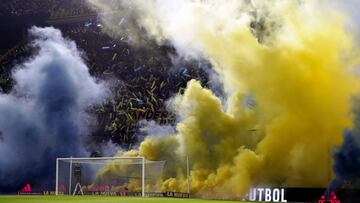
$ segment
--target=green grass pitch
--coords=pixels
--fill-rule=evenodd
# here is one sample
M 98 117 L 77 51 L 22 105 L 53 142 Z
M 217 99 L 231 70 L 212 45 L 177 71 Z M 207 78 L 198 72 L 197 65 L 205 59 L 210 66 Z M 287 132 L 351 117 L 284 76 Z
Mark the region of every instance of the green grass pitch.
M 94 196 L 0 196 L 0 203 L 240 203 L 240 201 L 226 201 L 214 200 L 192 199 L 187 199 L 165 198 L 152 198 L 130 197 L 116 197 Z

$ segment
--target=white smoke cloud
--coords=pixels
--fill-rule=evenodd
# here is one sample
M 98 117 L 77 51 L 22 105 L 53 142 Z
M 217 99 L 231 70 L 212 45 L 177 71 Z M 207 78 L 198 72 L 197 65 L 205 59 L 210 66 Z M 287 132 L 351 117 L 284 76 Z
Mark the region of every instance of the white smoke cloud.
M 167 135 L 175 134 L 176 131 L 174 126 L 168 125 L 160 125 L 155 122 L 156 121 L 150 120 L 152 121 L 145 120 L 141 120 L 139 123 L 141 127 L 140 130 L 147 135 L 158 137 L 169 136 Z
M 219 0 L 205 1 L 183 0 L 154 0 L 146 1 L 136 0 L 130 1 L 116 0 L 110 1 L 92 0 L 87 1 L 96 8 L 99 12 L 105 25 L 107 25 L 112 30 L 123 30 L 131 36 L 135 34 L 131 31 L 135 30 L 137 26 L 145 28 L 149 35 L 153 37 L 160 43 L 170 42 L 177 50 L 182 57 L 186 57 L 199 58 L 202 54 L 202 46 L 198 38 L 199 27 L 211 30 L 224 31 L 231 29 L 236 24 L 244 21 L 249 22 L 252 17 L 246 11 L 253 11 L 251 1 L 246 1 L 228 0 L 226 4 Z M 122 19 L 136 19 L 128 24 L 119 23 Z
M 0 192 L 11 191 L 30 180 L 36 186 L 44 187 L 52 185 L 54 174 L 55 157 L 83 156 L 87 154 L 82 145 L 82 141 L 88 132 L 89 127 L 87 121 L 92 116 L 86 113 L 87 105 L 99 103 L 108 94 L 104 83 L 98 83 L 90 75 L 87 67 L 82 58 L 82 54 L 77 48 L 74 42 L 63 38 L 61 31 L 51 27 L 44 28 L 32 27 L 29 31 L 30 35 L 34 37 L 32 44 L 37 52 L 24 63 L 15 67 L 12 76 L 15 82 L 13 90 L 8 94 L 0 94 L 0 130 L 2 134 L 2 142 L 0 142 Z

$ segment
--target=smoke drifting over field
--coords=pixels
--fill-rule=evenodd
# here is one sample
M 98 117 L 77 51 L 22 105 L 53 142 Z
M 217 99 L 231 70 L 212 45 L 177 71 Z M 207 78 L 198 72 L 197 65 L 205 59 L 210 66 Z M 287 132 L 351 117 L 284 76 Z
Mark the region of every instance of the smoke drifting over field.
M 335 162 L 333 166 L 333 170 L 335 173 L 335 177 L 329 185 L 327 192 L 328 195 L 334 190 L 342 186 L 346 182 L 356 187 L 359 185 L 360 177 L 360 114 L 360 110 L 358 105 L 354 108 L 354 127 L 350 130 L 345 130 L 344 136 L 344 140 L 341 146 L 336 150 L 334 154 L 334 158 Z M 354 104 L 358 104 L 358 99 L 356 99 Z
M 90 75 L 74 42 L 64 39 L 59 30 L 50 27 L 46 28 L 33 27 L 29 31 L 34 38 L 32 46 L 38 51 L 24 63 L 16 67 L 12 75 L 16 84 L 14 88 L 10 94 L 0 94 L 0 129 L 2 136 L 0 143 L 0 191 L 4 192 L 17 190 L 26 183 L 31 183 L 35 185 L 40 185 L 45 188 L 54 186 L 55 157 L 81 156 L 86 154 L 82 144 L 82 135 L 87 135 L 88 121 L 92 118 L 85 112 L 88 105 L 98 103 L 105 95 L 106 90 L 103 84 L 98 84 Z
M 182 56 L 195 58 L 202 57 L 210 62 L 223 81 L 224 89 L 228 94 L 224 105 L 209 89 L 203 88 L 195 79 L 189 82 L 184 94 L 176 96 L 172 105 L 179 117 L 175 135 L 162 137 L 150 136 L 142 142 L 137 151 L 119 152 L 119 155 L 141 155 L 150 160 L 167 160 L 174 163 L 177 158 L 188 154 L 192 161 L 191 188 L 192 193 L 203 196 L 238 198 L 246 194 L 251 186 L 264 185 L 273 186 L 312 187 L 326 187 L 333 176 L 331 169 L 333 148 L 342 144 L 344 128 L 352 128 L 353 123 L 351 99 L 359 92 L 359 82 L 354 73 L 354 68 L 359 62 L 359 52 L 352 34 L 348 32 L 345 25 L 347 21 L 346 15 L 321 1 L 185 1 L 112 1 L 117 6 L 109 6 L 109 2 L 88 0 L 103 12 L 105 24 L 111 29 L 117 28 L 121 13 L 116 10 L 127 8 L 127 15 L 136 16 L 138 24 L 160 43 L 171 43 Z M 177 190 L 186 191 L 186 182 L 183 175 L 178 172 L 176 178 L 167 177 L 162 183 L 162 190 Z M 249 96 L 256 103 L 251 107 L 242 104 Z
M 358 144 L 355 140 L 353 136 L 350 131 L 347 131 L 344 136 L 344 140 L 342 145 L 340 149 L 336 152 L 334 157 L 335 163 L 333 169 L 336 175 L 335 179 L 331 181 L 331 182 L 326 193 L 328 195 L 330 195 L 332 191 L 340 187 L 346 181 L 358 181 L 360 176 L 360 159 L 359 161 L 360 153 L 360 149 Z

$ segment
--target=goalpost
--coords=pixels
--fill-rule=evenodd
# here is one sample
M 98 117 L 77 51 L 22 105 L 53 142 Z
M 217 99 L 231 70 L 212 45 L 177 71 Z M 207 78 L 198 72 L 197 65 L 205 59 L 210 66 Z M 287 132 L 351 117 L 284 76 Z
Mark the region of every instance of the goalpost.
M 84 183 L 86 189 L 93 187 L 97 188 L 96 184 L 101 185 L 101 190 L 114 191 L 118 191 L 122 188 L 123 189 L 128 190 L 127 185 L 139 189 L 139 183 L 141 187 L 141 196 L 145 196 L 145 180 L 147 180 L 149 185 L 151 180 L 155 186 L 157 180 L 161 177 L 165 161 L 146 161 L 144 157 L 103 157 L 75 158 L 71 157 L 69 158 L 56 158 L 56 181 L 55 194 L 58 195 L 61 189 L 62 194 L 66 194 L 70 195 L 75 193 L 78 187 L 83 194 L 82 183 Z M 145 178 L 147 172 L 152 177 Z M 145 167 L 148 167 L 147 171 L 145 174 Z
M 56 158 L 56 166 L 55 195 L 74 195 L 79 193 L 89 195 L 106 195 L 135 196 L 156 195 L 164 193 L 164 180 L 171 178 L 177 181 L 187 181 L 187 185 L 172 191 L 166 192 L 177 192 L 190 194 L 190 170 L 189 157 L 185 156 L 168 162 L 165 167 L 166 161 L 149 161 L 142 157 L 84 157 L 76 158 L 72 157 L 66 158 Z M 173 174 L 183 174 L 177 176 Z

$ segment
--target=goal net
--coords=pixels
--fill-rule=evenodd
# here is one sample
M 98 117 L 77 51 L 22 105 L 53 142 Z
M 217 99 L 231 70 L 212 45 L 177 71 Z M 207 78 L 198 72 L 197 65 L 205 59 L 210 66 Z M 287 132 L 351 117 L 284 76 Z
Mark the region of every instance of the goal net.
M 162 178 L 165 161 L 148 161 L 141 157 L 100 157 L 96 158 L 57 158 L 56 163 L 56 186 L 55 190 L 56 194 L 71 195 L 81 194 L 88 195 L 121 195 L 144 196 L 146 192 L 159 192 L 162 180 Z

